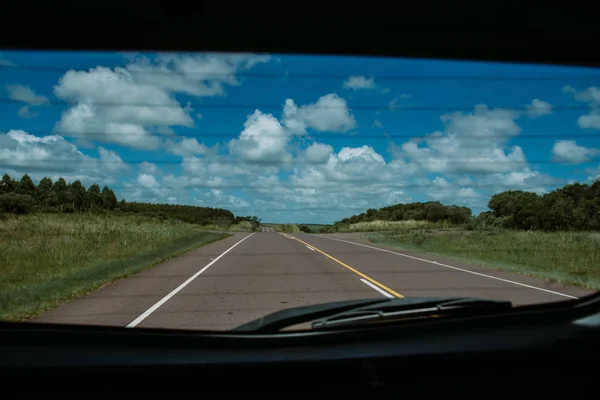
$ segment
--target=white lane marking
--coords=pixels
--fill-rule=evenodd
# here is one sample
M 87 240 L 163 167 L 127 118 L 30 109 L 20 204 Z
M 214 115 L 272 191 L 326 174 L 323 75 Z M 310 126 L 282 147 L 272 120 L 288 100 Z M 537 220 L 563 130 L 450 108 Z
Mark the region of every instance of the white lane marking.
M 315 249 L 307 245 L 306 247 L 312 251 L 315 251 Z
M 125 328 L 133 328 L 136 326 L 150 315 L 166 302 L 190 283 L 201 274 L 226 254 L 242 242 L 254 234 L 253 232 L 236 243 L 226 250 L 200 270 L 184 282 L 171 292 L 164 297 L 151 307 L 129 324 Z
M 334 240 L 351 244 L 376 250 L 425 262 L 468 273 L 504 282 L 529 288 L 565 297 L 573 299 L 578 299 L 578 297 L 573 296 L 562 293 L 525 284 L 518 282 L 497 277 L 449 265 L 421 258 L 400 253 L 376 247 L 358 243 L 336 238 L 328 237 L 320 235 L 315 235 L 324 238 Z
M 394 296 L 387 292 L 370 282 L 365 279 L 361 278 L 360 280 L 364 283 L 377 291 L 385 296 L 389 298 L 394 298 Z

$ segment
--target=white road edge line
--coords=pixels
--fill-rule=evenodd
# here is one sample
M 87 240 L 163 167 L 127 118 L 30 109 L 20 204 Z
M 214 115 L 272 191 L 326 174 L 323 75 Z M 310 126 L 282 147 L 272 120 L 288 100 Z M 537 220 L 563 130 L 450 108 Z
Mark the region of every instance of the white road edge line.
M 444 264 L 438 262 L 425 259 L 400 253 L 376 247 L 358 243 L 336 238 L 328 237 L 320 235 L 315 235 L 323 238 L 347 243 L 380 251 L 429 263 L 476 275 L 504 282 L 529 288 L 565 297 L 573 299 L 578 299 L 578 297 L 573 296 L 562 293 L 525 284 L 518 282 L 505 279 L 469 270 Z
M 315 251 L 315 249 L 307 245 L 306 247 L 312 251 Z
M 226 250 L 213 260 L 200 270 L 193 275 L 188 279 L 171 292 L 164 297 L 138 317 L 133 321 L 126 326 L 126 328 L 133 328 L 149 316 L 161 306 L 190 283 L 196 278 L 210 267 L 226 254 L 242 242 L 254 234 L 253 232 L 236 243 Z
M 389 298 L 394 298 L 394 296 L 387 292 L 370 282 L 365 279 L 361 278 L 360 280 L 364 283 L 380 293 Z

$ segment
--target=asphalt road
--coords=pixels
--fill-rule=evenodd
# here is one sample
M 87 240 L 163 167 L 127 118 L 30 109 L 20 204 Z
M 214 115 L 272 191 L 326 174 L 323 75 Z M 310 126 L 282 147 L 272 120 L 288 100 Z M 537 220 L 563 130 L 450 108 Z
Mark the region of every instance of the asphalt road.
M 253 234 L 241 233 L 194 251 L 49 311 L 30 321 L 41 322 L 108 325 L 114 326 L 220 330 L 228 329 L 284 308 L 334 301 L 367 298 L 432 296 L 470 296 L 509 300 L 517 305 L 559 301 L 584 296 L 592 291 L 515 274 L 412 253 L 402 253 L 384 246 L 375 246 L 359 239 L 341 235 L 283 234 L 265 230 Z

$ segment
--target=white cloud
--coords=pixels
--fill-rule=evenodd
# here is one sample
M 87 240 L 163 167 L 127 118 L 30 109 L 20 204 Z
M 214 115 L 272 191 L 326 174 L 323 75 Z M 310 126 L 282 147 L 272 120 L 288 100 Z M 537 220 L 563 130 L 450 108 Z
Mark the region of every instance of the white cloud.
M 305 152 L 306 160 L 311 163 L 320 164 L 326 163 L 328 161 L 333 150 L 332 146 L 326 144 L 314 142 L 310 146 L 306 148 Z
M 270 61 L 271 57 L 267 55 L 247 54 L 202 54 L 184 55 L 173 53 L 175 54 L 162 54 L 152 60 L 146 57 L 138 57 L 125 68 L 131 73 L 138 84 L 144 84 L 163 89 L 170 92 L 181 93 L 202 97 L 207 96 L 222 96 L 226 94 L 224 85 L 236 86 L 240 84 L 236 74 L 241 71 L 250 69 L 256 65 Z
M 139 164 L 138 167 L 140 174 L 147 174 L 154 175 L 158 173 L 158 167 L 156 164 L 144 161 Z
M 123 161 L 118 154 L 113 151 L 108 150 L 102 147 L 99 147 L 98 150 L 99 155 L 102 166 L 106 170 L 110 172 L 115 172 L 120 171 L 126 169 L 126 165 Z
M 293 133 L 304 134 L 307 129 L 313 129 L 320 132 L 347 132 L 356 127 L 356 120 L 353 114 L 351 113 L 345 100 L 334 93 L 321 96 L 316 103 L 305 105 L 298 107 L 292 99 L 288 98 L 285 103 L 283 113 L 283 125 Z
M 166 148 L 172 153 L 184 157 L 188 157 L 192 156 L 205 154 L 208 148 L 203 144 L 199 143 L 196 138 L 183 138 L 176 141 L 171 140 L 166 142 Z
M 434 179 L 433 180 L 431 185 L 429 185 L 426 191 L 429 198 L 435 200 L 448 203 L 460 205 L 483 207 L 486 202 L 486 198 L 472 187 L 462 187 L 456 184 L 448 182 L 445 178 L 439 176 Z
M 600 163 L 598 166 L 591 168 L 586 169 L 585 172 L 590 175 L 586 178 L 590 181 L 595 181 L 596 179 L 600 179 Z
M 514 120 L 519 117 L 519 113 L 501 109 L 490 109 L 484 105 L 475 106 L 474 112 L 466 114 L 461 112 L 442 115 L 441 119 L 445 125 L 444 131 L 431 134 L 422 139 L 414 139 L 404 143 L 401 147 L 403 156 L 409 161 L 418 165 L 423 169 L 429 172 L 452 174 L 461 174 L 465 173 L 484 174 L 507 172 L 522 170 L 527 165 L 523 151 L 520 146 L 512 146 L 508 152 L 504 149 L 507 140 L 519 134 L 521 129 Z
M 552 114 L 552 105 L 549 103 L 536 98 L 532 102 L 531 104 L 527 106 L 527 114 L 532 118 L 536 118 L 545 115 Z
M 363 89 L 371 89 L 375 88 L 375 82 L 373 77 L 359 76 L 351 76 L 343 82 L 343 87 L 346 89 L 356 90 Z
M 382 123 L 380 121 L 376 120 L 373 123 L 372 127 L 377 127 L 382 128 L 384 127 Z
M 27 104 L 36 106 L 49 104 L 49 101 L 47 97 L 42 95 L 37 95 L 33 90 L 28 87 L 21 85 L 8 85 L 7 88 L 9 94 L 9 98 L 16 101 L 27 103 Z
M 238 210 L 247 208 L 251 205 L 245 200 L 235 196 L 224 194 L 223 190 L 214 189 L 210 189 L 210 190 L 200 193 L 194 200 L 197 204 L 210 207 L 221 207 L 233 210 Z
M 183 190 L 177 190 L 166 186 L 161 182 L 149 171 L 146 169 L 152 169 L 150 166 L 144 166 L 145 172 L 140 172 L 134 182 L 124 182 L 123 187 L 118 190 L 116 194 L 119 198 L 123 198 L 130 202 L 133 201 L 159 203 L 163 203 L 167 202 L 172 203 L 169 199 L 177 199 L 179 194 L 182 200 L 186 197 Z
M 79 179 L 88 184 L 95 183 L 113 183 L 118 172 L 127 170 L 126 165 L 116 153 L 101 147 L 98 149 L 99 157 L 95 158 L 85 155 L 74 145 L 58 135 L 52 135 L 40 137 L 29 134 L 21 130 L 11 130 L 6 133 L 0 133 L 0 168 L 6 172 L 11 170 L 15 173 L 28 173 L 37 179 L 46 176 L 56 179 L 61 176 L 68 180 Z
M 159 88 L 149 85 L 136 83 L 128 72 L 122 68 L 109 69 L 102 66 L 85 71 L 68 71 L 54 88 L 55 95 L 67 101 L 76 103 L 76 105 L 64 112 L 57 128 L 72 136 L 105 141 L 138 148 L 151 149 L 158 147 L 159 139 L 151 134 L 148 128 L 155 126 L 193 126 L 193 121 L 180 104 L 166 92 Z
M 143 173 L 139 175 L 137 179 L 137 183 L 141 186 L 145 188 L 158 188 L 159 184 L 159 183 L 154 176 L 153 176 L 149 174 Z
M 172 128 L 165 126 L 160 126 L 155 129 L 156 133 L 163 135 L 167 135 L 170 136 L 175 134 L 174 130 Z
M 590 160 L 590 158 L 595 156 L 600 155 L 600 149 L 584 147 L 576 144 L 576 141 L 572 140 L 557 140 L 553 146 L 552 151 L 556 161 L 569 164 L 577 164 L 586 162 Z
M 600 109 L 596 108 L 600 105 L 600 87 L 592 87 L 579 91 L 569 85 L 563 87 L 563 92 L 572 94 L 577 101 L 589 103 L 591 109 L 589 114 L 579 116 L 578 123 L 579 127 L 583 129 L 600 129 Z
M 183 93 L 195 96 L 216 96 L 225 94 L 225 85 L 240 85 L 235 74 L 269 60 L 269 56 L 237 54 L 208 54 L 196 55 L 162 54 L 153 59 L 132 55 L 133 60 L 125 68 L 117 67 L 113 69 L 99 66 L 85 71 L 68 70 L 53 89 L 56 96 L 73 104 L 63 115 L 56 128 L 66 135 L 118 144 L 141 149 L 157 149 L 163 140 L 154 135 L 155 131 L 160 134 L 172 134 L 171 126 L 194 127 L 194 121 L 190 115 L 193 110 L 189 104 L 183 106 L 174 97 L 174 93 Z
M 251 116 L 250 114 L 244 124 L 244 129 L 240 134 L 238 139 L 232 139 L 229 143 L 229 148 L 232 153 L 241 156 L 242 160 L 254 162 L 280 162 L 289 161 L 291 157 L 286 150 L 290 136 L 278 120 L 271 114 L 265 114 L 257 109 Z
M 42 95 L 38 95 L 29 87 L 21 85 L 6 85 L 6 90 L 7 88 L 9 99 L 21 102 L 28 104 L 23 106 L 17 111 L 17 115 L 23 118 L 36 118 L 40 113 L 31 109 L 34 106 L 41 106 L 50 104 L 48 98 Z
M 549 175 L 540 173 L 527 167 L 522 170 L 505 173 L 500 173 L 492 174 L 482 177 L 477 184 L 487 186 L 497 192 L 508 190 L 518 189 L 540 193 L 546 192 L 548 187 L 564 184 L 564 179 L 553 177 Z

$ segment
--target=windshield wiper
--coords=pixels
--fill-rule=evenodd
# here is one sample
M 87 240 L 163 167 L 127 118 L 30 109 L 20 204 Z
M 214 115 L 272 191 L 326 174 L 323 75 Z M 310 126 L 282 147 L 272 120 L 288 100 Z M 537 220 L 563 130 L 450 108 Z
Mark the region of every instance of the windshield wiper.
M 411 298 L 373 299 L 323 304 L 287 309 L 270 314 L 233 329 L 233 331 L 243 331 L 255 333 L 274 333 L 284 328 L 304 323 L 311 322 L 312 328 L 317 329 L 343 325 L 353 325 L 378 322 L 389 322 L 414 318 L 421 318 L 449 316 L 458 315 L 462 316 L 487 314 L 512 308 L 512 303 L 508 301 L 476 298 L 445 297 L 441 298 Z

